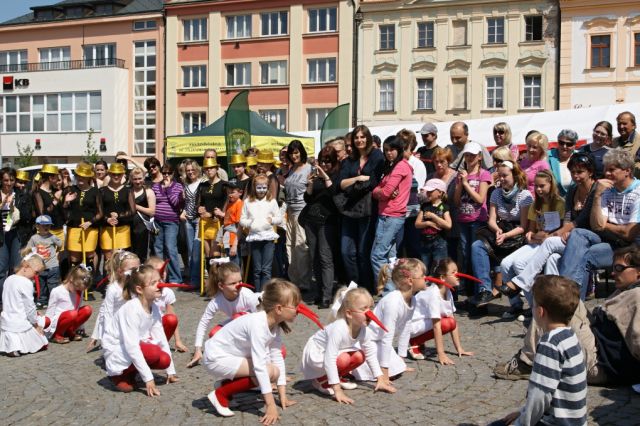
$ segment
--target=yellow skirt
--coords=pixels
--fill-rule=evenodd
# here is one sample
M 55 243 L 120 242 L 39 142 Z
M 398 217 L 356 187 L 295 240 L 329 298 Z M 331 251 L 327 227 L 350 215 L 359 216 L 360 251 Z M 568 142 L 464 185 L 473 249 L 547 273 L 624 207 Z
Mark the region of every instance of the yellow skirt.
M 67 250 L 74 252 L 82 252 L 83 250 L 82 235 L 81 228 L 67 228 Z M 84 232 L 84 252 L 94 252 L 97 246 L 98 236 L 98 228 L 90 228 Z
M 57 229 L 50 229 L 50 232 L 54 235 L 59 238 L 62 244 L 62 247 L 65 247 L 65 237 L 64 228 L 61 228 Z
M 199 219 L 204 222 L 204 240 L 215 240 L 219 229 L 220 229 L 220 224 L 219 220 L 212 218 Z
M 113 240 L 113 227 L 109 226 L 102 228 L 100 232 L 100 246 L 102 250 L 123 249 L 131 247 L 130 229 L 129 225 L 115 226 L 115 244 Z

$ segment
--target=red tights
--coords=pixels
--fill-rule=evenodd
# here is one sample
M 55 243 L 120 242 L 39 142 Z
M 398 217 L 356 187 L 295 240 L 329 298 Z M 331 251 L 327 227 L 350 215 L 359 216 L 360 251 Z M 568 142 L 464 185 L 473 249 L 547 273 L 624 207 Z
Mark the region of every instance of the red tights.
M 55 338 L 72 337 L 75 335 L 77 329 L 88 320 L 92 313 L 92 309 L 91 306 L 85 305 L 76 310 L 72 310 L 64 311 L 59 317 L 53 337 Z M 46 317 L 45 323 L 45 327 L 50 326 L 50 319 Z
M 163 351 L 159 345 L 142 342 L 140 344 L 140 348 L 143 354 L 144 358 L 150 369 L 155 370 L 163 370 L 168 368 L 171 362 L 171 358 L 169 354 Z M 134 364 L 132 364 L 120 375 L 111 377 L 111 379 L 119 390 L 129 392 L 132 390 L 135 383 L 135 375 L 137 371 Z
M 162 317 L 162 323 L 165 334 L 168 342 L 172 338 L 178 325 L 178 317 L 174 314 L 167 314 Z
M 433 329 L 432 329 L 424 333 L 416 336 L 410 339 L 410 346 L 422 346 L 425 342 L 434 338 L 434 333 Z M 457 325 L 456 321 L 454 317 L 444 317 L 440 319 L 441 330 L 443 335 L 448 333 L 456 329 Z
M 361 349 L 356 351 L 344 352 L 338 355 L 336 363 L 337 363 L 338 373 L 341 378 L 349 373 L 364 363 L 365 359 L 365 354 Z M 317 379 L 320 383 L 327 381 L 327 377 L 326 375 Z

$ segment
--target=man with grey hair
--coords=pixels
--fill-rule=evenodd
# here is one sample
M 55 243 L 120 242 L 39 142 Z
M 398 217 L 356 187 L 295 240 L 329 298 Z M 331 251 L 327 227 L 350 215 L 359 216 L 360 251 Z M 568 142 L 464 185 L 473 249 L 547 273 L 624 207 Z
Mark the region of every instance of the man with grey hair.
M 555 179 L 557 187 L 561 196 L 565 197 L 570 187 L 573 183 L 572 177 L 568 167 L 569 161 L 575 150 L 578 139 L 578 135 L 574 130 L 568 129 L 562 129 L 557 137 L 557 142 L 558 146 L 550 151 L 548 157 L 548 162 Z
M 460 168 L 461 164 L 464 160 L 462 152 L 466 144 L 471 141 L 469 138 L 469 129 L 465 122 L 454 122 L 450 128 L 450 139 L 452 143 L 445 148 L 449 149 L 452 153 L 455 159 L 451 165 L 451 167 L 457 170 Z M 489 170 L 493 165 L 493 161 L 491 155 L 483 144 L 479 143 L 482 148 L 482 169 Z
M 616 119 L 617 123 L 617 129 L 620 135 L 612 140 L 612 144 L 613 148 L 620 147 L 631 153 L 635 162 L 634 175 L 640 178 L 640 133 L 636 129 L 636 119 L 634 114 L 628 111 L 624 111 L 618 115 Z

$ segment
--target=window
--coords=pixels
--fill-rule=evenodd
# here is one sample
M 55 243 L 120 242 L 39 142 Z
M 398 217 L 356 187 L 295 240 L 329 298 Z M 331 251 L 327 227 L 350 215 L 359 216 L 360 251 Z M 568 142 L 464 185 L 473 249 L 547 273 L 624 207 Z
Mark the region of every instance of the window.
M 429 78 L 430 79 L 417 79 L 417 110 L 433 110 L 433 79 Z
M 197 18 L 193 19 L 183 20 L 183 42 L 199 41 L 203 41 L 207 40 L 207 18 Z
M 395 49 L 395 25 L 382 25 L 379 27 L 380 37 L 380 50 L 391 50 Z
M 47 48 L 39 49 L 40 57 L 40 69 L 45 70 L 68 69 L 70 65 L 70 47 L 57 47 L 55 48 Z
M 19 132 L 46 132 L 50 133 L 69 132 L 83 132 L 89 129 L 101 130 L 101 92 L 70 92 L 69 93 L 28 95 L 0 97 L 0 123 L 5 123 L 4 127 L 0 125 L 0 132 L 10 133 Z M 5 109 L 1 108 L 4 103 Z
M 252 33 L 251 28 L 251 15 L 240 15 L 236 16 L 230 16 L 226 17 L 227 27 L 227 38 L 230 39 L 243 38 L 247 38 L 251 37 Z
M 152 20 L 148 20 L 144 21 L 135 21 L 133 25 L 133 29 L 134 31 L 138 31 L 154 29 L 157 27 L 156 21 Z
M 523 97 L 523 106 L 526 108 L 541 108 L 541 75 L 531 75 L 529 76 L 524 76 L 523 79 L 524 96 Z
M 286 109 L 276 109 L 272 110 L 260 110 L 259 113 L 263 119 L 276 128 L 285 131 L 286 129 Z
M 315 109 L 307 109 L 308 119 L 308 131 L 320 130 L 325 118 L 328 114 L 332 108 L 317 108 Z
M 488 30 L 488 34 L 487 43 L 492 44 L 504 44 L 504 18 L 487 18 Z
M 190 112 L 188 113 L 183 113 L 183 134 L 187 134 L 195 132 L 202 129 L 202 128 L 206 127 L 206 112 Z
M 308 13 L 309 23 L 309 32 L 323 32 L 336 31 L 337 27 L 337 8 L 321 8 L 319 9 L 309 9 Z
M 226 64 L 227 78 L 227 86 L 247 86 L 251 85 L 251 63 L 238 63 L 236 64 Z
M 434 22 L 424 22 L 422 23 L 418 23 L 418 47 L 421 48 L 434 47 Z
M 635 33 L 634 36 L 634 51 L 635 49 L 634 58 L 635 58 L 634 63 L 636 67 L 640 66 L 640 33 Z
M 466 20 L 457 20 L 452 22 L 453 33 L 452 44 L 454 46 L 463 46 L 467 45 L 467 24 Z
M 13 51 L 4 51 L 0 52 L 0 72 L 9 72 L 24 71 L 27 69 L 27 65 L 28 59 L 27 50 L 17 50 Z
M 308 60 L 308 83 L 317 83 L 336 82 L 336 58 L 325 58 L 323 59 L 312 59 Z
M 543 17 L 539 15 L 535 16 L 525 16 L 525 41 L 542 41 L 542 35 Z
M 494 77 L 486 77 L 486 108 L 491 109 L 503 109 L 504 78 L 501 76 L 496 76 Z
M 84 56 L 85 66 L 99 66 L 114 65 L 116 56 L 116 44 L 98 44 L 94 45 L 84 45 Z
M 261 84 L 266 85 L 281 85 L 287 83 L 287 61 L 273 61 L 271 62 L 264 62 L 260 64 L 261 70 Z
M 467 110 L 467 78 L 452 78 L 452 101 L 451 108 L 455 110 Z
M 380 100 L 379 111 L 382 112 L 393 112 L 395 107 L 394 103 L 395 93 L 395 80 L 379 80 L 379 96 Z
M 599 35 L 597 36 L 591 36 L 591 68 L 610 68 L 610 43 L 611 35 Z
M 195 66 L 183 66 L 183 88 L 202 88 L 206 87 L 206 65 L 199 65 Z
M 284 11 L 279 12 L 261 13 L 261 36 L 271 36 L 284 35 L 288 34 L 288 12 Z
M 155 155 L 156 144 L 156 41 L 149 41 L 138 41 L 134 43 L 134 155 Z

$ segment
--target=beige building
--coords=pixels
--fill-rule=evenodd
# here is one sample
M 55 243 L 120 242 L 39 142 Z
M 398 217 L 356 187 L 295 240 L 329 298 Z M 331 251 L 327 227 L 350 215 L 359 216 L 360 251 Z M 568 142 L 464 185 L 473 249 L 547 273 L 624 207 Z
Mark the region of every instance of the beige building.
M 484 1 L 480 0 L 452 1 L 412 1 L 362 0 L 361 4 L 362 20 L 359 33 L 358 117 L 361 122 L 376 125 L 401 121 L 440 121 L 489 117 L 556 109 L 557 7 L 553 1 Z
M 636 0 L 602 1 L 586 0 L 561 0 L 560 5 L 562 20 L 561 26 L 560 95 L 560 109 L 581 108 L 627 102 L 634 102 L 640 99 L 640 3 Z

